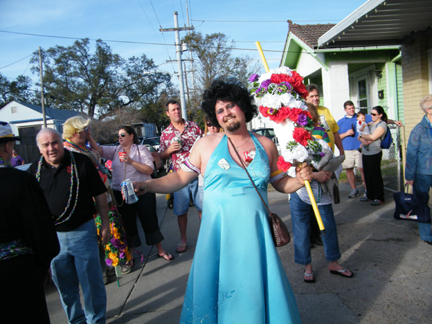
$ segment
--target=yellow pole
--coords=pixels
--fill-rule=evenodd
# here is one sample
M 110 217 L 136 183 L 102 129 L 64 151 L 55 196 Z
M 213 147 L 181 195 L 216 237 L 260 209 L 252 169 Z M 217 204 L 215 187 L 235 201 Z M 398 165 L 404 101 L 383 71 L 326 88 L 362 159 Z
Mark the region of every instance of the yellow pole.
M 263 61 L 264 69 L 265 67 L 266 72 L 269 72 L 270 71 L 267 63 L 263 52 L 259 41 L 257 41 L 256 44 L 258 50 L 262 61 Z
M 304 181 L 311 203 L 314 212 L 320 229 L 325 235 L 325 230 L 316 201 L 315 200 L 309 181 Z M 258 50 L 266 72 L 269 72 L 269 68 L 267 63 L 263 52 L 259 41 L 257 41 L 256 44 Z
M 310 181 L 304 181 L 309 197 L 311 201 L 311 204 L 317 220 L 320 230 L 321 231 L 325 234 L 325 230 L 324 225 L 322 221 L 318 207 L 313 194 L 311 186 L 309 182 Z

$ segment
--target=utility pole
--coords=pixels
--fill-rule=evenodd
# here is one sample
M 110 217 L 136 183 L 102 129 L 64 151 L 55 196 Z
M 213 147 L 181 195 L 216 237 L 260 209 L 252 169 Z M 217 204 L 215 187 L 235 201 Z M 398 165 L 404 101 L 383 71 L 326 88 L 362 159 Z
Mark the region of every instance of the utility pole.
M 192 56 L 192 52 L 190 48 L 189 49 L 189 57 L 191 64 L 191 77 L 192 89 L 195 89 L 194 74 L 194 66 Z M 187 19 L 187 26 L 190 27 L 189 15 L 188 8 L 188 2 L 186 1 Z M 190 29 L 188 32 L 188 35 L 190 35 Z
M 39 46 L 39 52 L 40 70 L 41 89 L 41 103 L 43 119 L 43 124 L 44 128 L 47 128 L 46 117 L 44 102 L 44 96 L 43 77 L 42 63 L 41 54 L 41 49 Z
M 187 27 L 179 28 L 178 23 L 178 13 L 176 10 L 174 13 L 174 28 L 162 29 L 161 27 L 160 30 L 161 32 L 168 31 L 175 31 L 176 46 L 176 50 L 178 67 L 179 82 L 180 98 L 181 103 L 182 117 L 187 121 L 187 112 L 186 107 L 184 87 L 183 83 L 184 83 L 182 63 L 181 52 L 182 54 L 182 47 L 180 42 L 180 38 L 179 31 L 188 30 L 193 30 L 193 27 Z

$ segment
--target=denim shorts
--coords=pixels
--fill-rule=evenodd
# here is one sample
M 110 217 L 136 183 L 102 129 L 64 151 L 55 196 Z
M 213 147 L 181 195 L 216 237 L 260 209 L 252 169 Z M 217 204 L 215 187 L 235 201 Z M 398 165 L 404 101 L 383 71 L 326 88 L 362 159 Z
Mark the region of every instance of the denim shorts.
M 174 192 L 174 214 L 178 216 L 186 214 L 189 208 L 189 204 L 191 197 L 198 211 L 202 211 L 203 191 L 203 187 L 198 185 L 198 178 L 197 178 L 181 190 Z

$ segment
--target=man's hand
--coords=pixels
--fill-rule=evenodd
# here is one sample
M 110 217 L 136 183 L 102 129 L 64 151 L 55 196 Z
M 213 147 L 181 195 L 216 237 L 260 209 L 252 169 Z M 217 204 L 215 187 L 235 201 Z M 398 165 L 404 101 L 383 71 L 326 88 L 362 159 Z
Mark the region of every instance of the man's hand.
M 318 182 L 324 183 L 328 181 L 331 177 L 332 173 L 325 171 L 318 171 L 320 172 L 315 172 L 313 175 L 315 180 L 320 181 Z
M 102 222 L 101 229 L 102 245 L 104 246 L 109 243 L 111 236 L 110 228 L 109 227 L 109 223 L 107 222 Z
M 353 129 L 349 129 L 346 133 L 344 133 L 345 136 L 343 137 L 346 137 L 354 135 L 354 133 Z
M 180 150 L 181 148 L 181 144 L 177 142 L 172 142 L 170 146 L 166 149 L 167 153 L 171 154 L 175 152 Z
M 412 186 L 414 185 L 414 180 L 406 180 L 406 183 Z
M 146 193 L 147 191 L 146 185 L 146 181 L 136 181 L 132 183 L 134 187 L 135 193 L 138 195 L 142 195 Z M 122 191 L 123 200 L 125 198 Z
M 157 152 L 152 152 L 151 154 L 154 159 L 156 170 L 158 170 L 163 167 L 163 162 L 161 158 L 159 153 Z
M 313 173 L 311 167 L 305 162 L 300 166 L 296 167 L 296 176 L 300 183 L 304 185 L 304 181 L 311 181 L 313 178 Z
M 394 122 L 397 126 L 402 127 L 403 125 L 401 121 L 394 121 Z

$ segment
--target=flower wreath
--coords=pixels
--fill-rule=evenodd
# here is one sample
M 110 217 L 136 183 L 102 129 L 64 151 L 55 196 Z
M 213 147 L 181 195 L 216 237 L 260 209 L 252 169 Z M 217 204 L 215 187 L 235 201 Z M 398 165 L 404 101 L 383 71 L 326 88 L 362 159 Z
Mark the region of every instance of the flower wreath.
M 107 265 L 115 267 L 119 265 L 122 265 L 131 260 L 131 255 L 128 246 L 127 247 L 126 234 L 120 216 L 118 215 L 115 206 L 109 211 L 109 218 L 110 226 L 111 238 L 108 244 L 106 244 L 104 248 L 105 252 L 105 261 Z M 101 216 L 98 214 L 95 219 L 97 229 L 97 233 L 99 237 L 101 237 L 100 233 L 101 227 Z
M 259 110 L 263 117 L 267 117 L 275 123 L 274 128 L 282 148 L 282 154 L 279 158 L 277 163 L 278 169 L 288 173 L 291 176 L 295 177 L 295 164 L 299 162 L 310 161 L 313 166 L 318 165 L 319 161 L 326 154 L 322 151 L 328 148 L 327 142 L 313 138 L 310 133 L 314 128 L 312 117 L 305 103 L 305 99 L 308 94 L 302 78 L 297 72 L 293 71 L 287 67 L 282 67 L 270 71 L 260 76 L 256 74 L 251 75 L 249 79 L 249 91 L 254 97 Z

